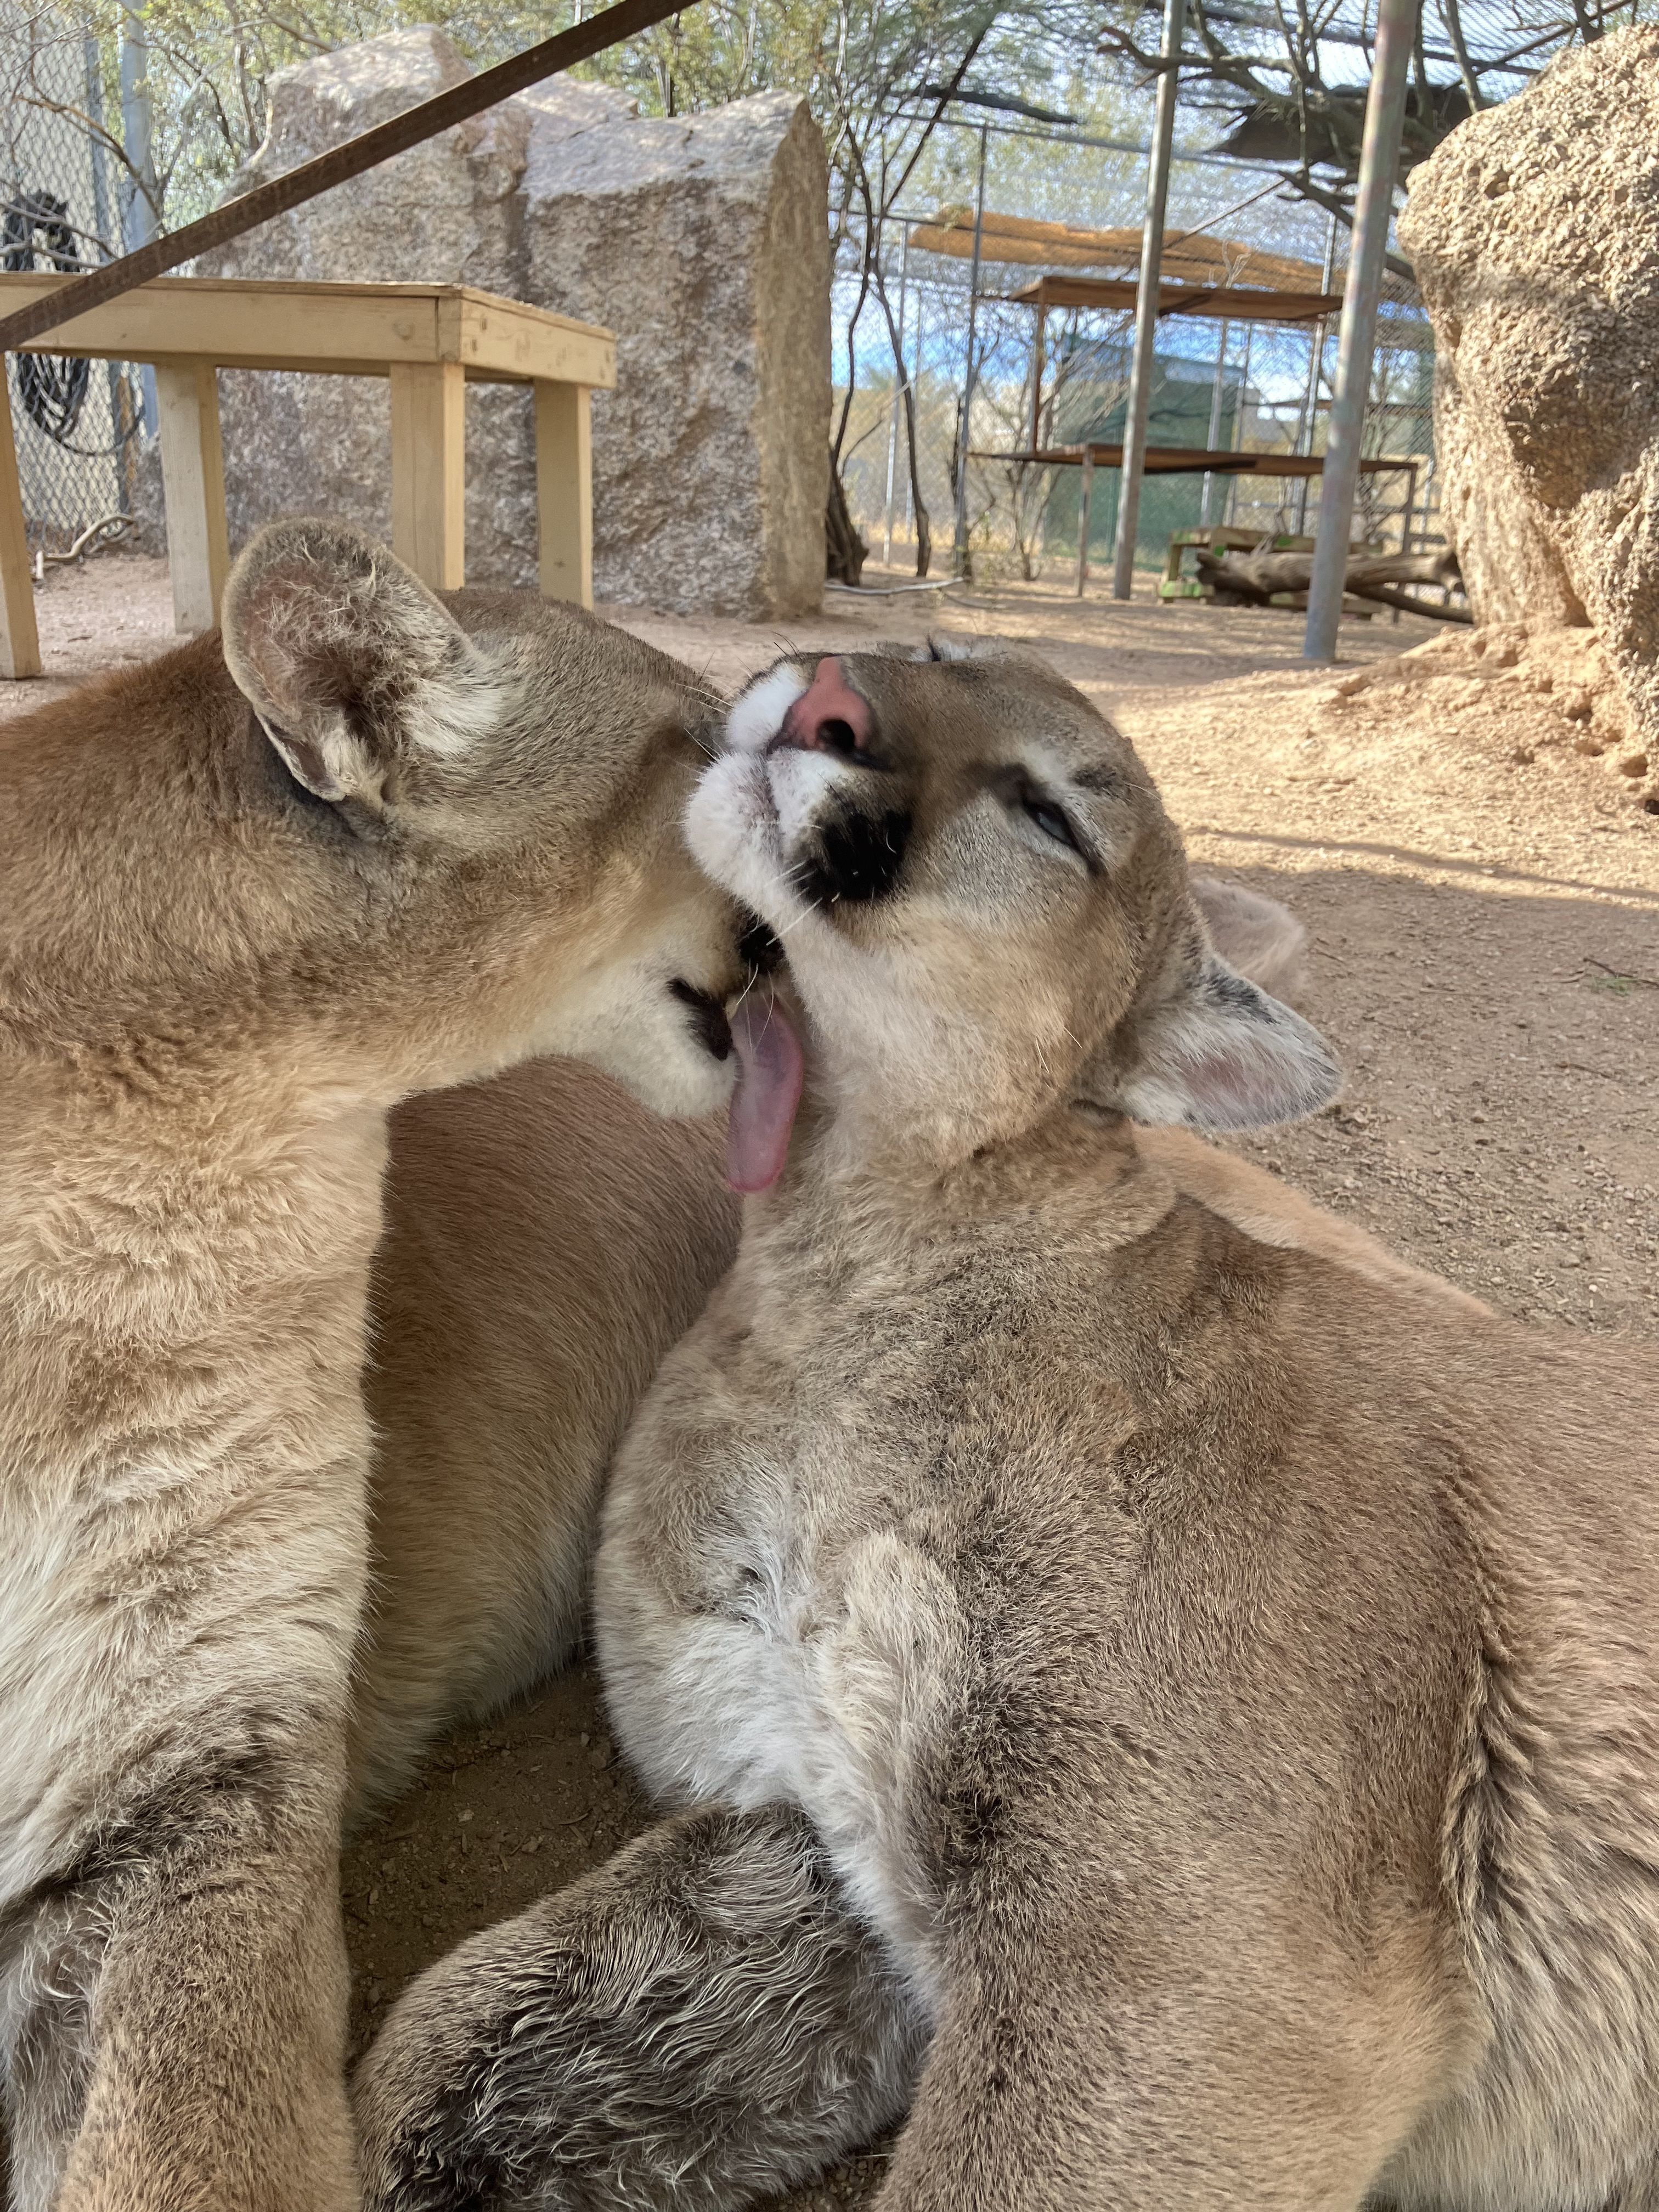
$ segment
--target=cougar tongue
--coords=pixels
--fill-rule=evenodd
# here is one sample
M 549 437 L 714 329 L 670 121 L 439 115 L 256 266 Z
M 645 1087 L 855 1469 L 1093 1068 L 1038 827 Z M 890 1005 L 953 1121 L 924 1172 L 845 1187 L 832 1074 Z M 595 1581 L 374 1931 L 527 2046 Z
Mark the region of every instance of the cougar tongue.
M 804 1069 L 800 1044 L 787 1016 L 769 991 L 751 990 L 731 1015 L 731 1030 L 738 1063 L 738 1084 L 730 1107 L 727 1146 L 727 1182 L 738 1192 L 759 1192 L 769 1187 L 782 1172 L 802 1086 Z

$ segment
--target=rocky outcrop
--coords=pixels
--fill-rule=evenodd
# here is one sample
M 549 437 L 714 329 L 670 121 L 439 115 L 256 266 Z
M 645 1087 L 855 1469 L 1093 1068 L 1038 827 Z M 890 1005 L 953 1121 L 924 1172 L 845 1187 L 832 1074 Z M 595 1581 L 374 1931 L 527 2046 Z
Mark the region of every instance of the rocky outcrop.
M 203 275 L 469 283 L 609 326 L 618 337 L 618 389 L 593 396 L 595 590 L 599 599 L 763 617 L 814 609 L 822 591 L 830 402 L 827 173 L 821 137 L 804 102 L 765 94 L 681 121 L 642 120 L 621 93 L 565 79 L 511 100 L 252 233 L 198 264 Z M 390 531 L 388 390 L 377 380 L 225 374 L 221 381 L 233 545 L 271 514 L 307 510 L 342 514 L 384 536 Z M 273 78 L 269 137 L 234 189 L 264 180 L 465 77 L 467 65 L 441 32 L 422 27 L 326 55 Z M 530 586 L 536 575 L 533 447 L 528 394 L 507 386 L 468 390 L 467 572 L 470 581 Z
M 1436 432 L 1443 517 L 1478 622 L 1594 627 L 1619 677 L 1634 738 L 1659 755 L 1659 27 L 1620 30 L 1554 63 L 1527 92 L 1464 123 L 1413 175 L 1399 235 L 1413 264 L 1437 337 Z

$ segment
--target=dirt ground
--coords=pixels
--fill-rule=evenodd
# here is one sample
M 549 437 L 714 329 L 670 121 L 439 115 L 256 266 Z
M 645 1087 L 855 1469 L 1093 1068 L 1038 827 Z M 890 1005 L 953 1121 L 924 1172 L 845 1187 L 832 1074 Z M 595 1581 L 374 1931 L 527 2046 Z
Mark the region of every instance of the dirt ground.
M 1339 671 L 1304 668 L 1298 617 L 1111 601 L 1040 584 L 828 604 L 823 618 L 781 630 L 616 610 L 618 620 L 731 686 L 792 643 L 840 647 L 935 630 L 1023 640 L 1112 714 L 1144 754 L 1198 862 L 1284 898 L 1306 923 L 1313 943 L 1305 1009 L 1336 1045 L 1349 1074 L 1343 1101 L 1309 1124 L 1248 1142 L 1245 1150 L 1407 1254 L 1519 1316 L 1596 1329 L 1659 1327 L 1659 811 L 1647 764 L 1638 765 L 1572 644 L 1455 634 L 1416 617 L 1344 625 Z M 648 1817 L 605 1728 L 591 1674 L 577 1668 L 489 1728 L 459 1734 L 432 1758 L 420 1786 L 351 1847 L 345 1878 L 361 2045 L 407 1978 L 458 1940 L 598 1863 Z M 169 644 L 170 606 L 161 563 L 114 556 L 46 584 L 40 609 L 51 684 L 15 687 L 2 716 L 116 659 L 142 657 Z M 789 2201 L 801 2209 L 862 2203 L 879 2170 L 878 2153 Z M 1432 653 L 1395 669 L 1394 656 L 1437 640 Z

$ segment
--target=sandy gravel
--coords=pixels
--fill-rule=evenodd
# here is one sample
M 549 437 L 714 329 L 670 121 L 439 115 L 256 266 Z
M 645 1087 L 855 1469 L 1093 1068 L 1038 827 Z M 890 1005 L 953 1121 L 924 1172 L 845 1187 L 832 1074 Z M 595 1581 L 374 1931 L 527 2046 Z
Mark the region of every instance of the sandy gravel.
M 1252 1141 L 1248 1148 L 1316 1196 L 1511 1312 L 1595 1328 L 1659 1326 L 1659 814 L 1642 811 L 1651 779 L 1620 768 L 1620 733 L 1579 679 L 1544 684 L 1552 656 L 1490 640 L 1492 656 L 1419 618 L 1345 625 L 1340 671 L 1305 670 L 1296 617 L 1110 602 L 1040 586 L 830 605 L 822 620 L 781 631 L 617 610 L 627 625 L 732 685 L 791 643 L 841 646 L 936 629 L 1026 641 L 1118 720 L 1151 765 L 1198 861 L 1284 897 L 1306 921 L 1314 940 L 1308 1011 L 1337 1045 L 1350 1074 L 1344 1101 L 1308 1125 Z M 605 1729 L 589 1674 L 578 1668 L 489 1729 L 459 1735 L 432 1759 L 421 1785 L 349 1852 L 345 1883 L 362 2040 L 406 1977 L 455 1941 L 598 1863 L 647 1817 Z M 160 562 L 111 557 L 46 586 L 41 623 L 52 681 L 0 697 L 0 717 L 118 657 L 141 657 L 171 642 L 165 575 Z M 874 2157 L 791 2202 L 801 2207 L 862 2203 L 879 2167 Z M 1400 668 L 1395 657 L 1428 643 L 1434 650 Z

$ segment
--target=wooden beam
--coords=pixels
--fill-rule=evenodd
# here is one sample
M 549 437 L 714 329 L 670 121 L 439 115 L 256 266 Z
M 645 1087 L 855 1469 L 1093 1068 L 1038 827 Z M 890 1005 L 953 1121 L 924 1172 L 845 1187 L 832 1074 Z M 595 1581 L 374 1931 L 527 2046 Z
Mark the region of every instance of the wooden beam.
M 1323 471 L 1323 457 L 1288 453 L 1178 447 L 1148 447 L 1145 464 L 1146 472 L 1178 474 L 1206 472 L 1287 477 L 1318 477 Z M 1121 467 L 1122 446 L 1093 441 L 1088 445 L 1013 451 L 971 450 L 969 459 L 1013 464 Z M 1415 470 L 1417 461 L 1408 457 L 1367 456 L 1359 464 L 1367 474 Z
M 169 562 L 177 630 L 194 635 L 215 629 L 229 563 L 222 456 L 216 371 L 210 362 L 188 361 L 159 363 L 156 368 L 159 434 Z
M 592 459 L 589 392 L 570 384 L 538 382 L 534 389 L 540 589 L 545 598 L 574 603 L 589 611 L 592 605 Z
M 471 374 L 497 380 L 556 380 L 594 389 L 613 389 L 616 383 L 616 340 L 610 330 L 470 288 L 459 288 L 460 306 L 454 352 L 446 347 L 441 357 L 459 359 Z
M 0 355 L 0 677 L 15 679 L 39 677 L 43 672 L 38 635 L 30 562 L 9 403 L 9 378 L 4 355 Z
M 1340 295 L 1220 285 L 1213 287 L 1161 282 L 1158 293 L 1158 314 L 1183 313 L 1233 320 L 1292 323 L 1313 321 L 1326 314 L 1341 312 Z M 1045 310 L 1055 307 L 1092 307 L 1114 310 L 1133 309 L 1139 295 L 1135 281 L 1048 275 L 1010 297 L 1014 303 Z
M 391 368 L 392 547 L 395 552 L 434 590 L 460 589 L 465 573 L 465 376 L 459 363 L 442 362 L 428 365 L 394 363 Z

